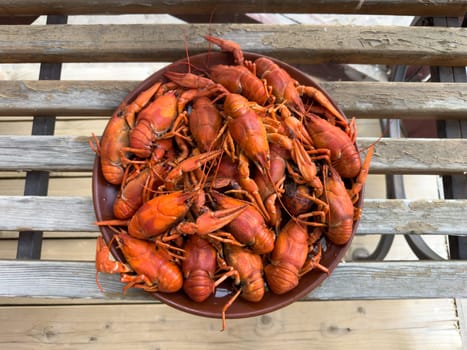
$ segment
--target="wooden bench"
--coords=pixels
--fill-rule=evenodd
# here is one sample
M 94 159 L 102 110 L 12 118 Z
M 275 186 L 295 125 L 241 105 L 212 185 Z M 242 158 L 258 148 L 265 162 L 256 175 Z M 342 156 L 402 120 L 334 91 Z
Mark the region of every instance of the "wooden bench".
M 0 80 L 0 115 L 8 118 L 0 122 L 0 244 L 3 248 L 0 263 L 0 326 L 9 331 L 0 336 L 0 342 L 10 346 L 45 347 L 51 343 L 100 347 L 123 346 L 183 347 L 188 345 L 209 348 L 225 344 L 240 344 L 264 348 L 287 345 L 303 348 L 311 345 L 338 346 L 356 340 L 359 348 L 430 347 L 437 341 L 435 348 L 462 348 L 462 341 L 455 326 L 434 330 L 442 312 L 438 309 L 424 319 L 433 323 L 414 325 L 405 312 L 415 314 L 427 299 L 447 299 L 462 304 L 460 298 L 467 298 L 467 263 L 463 261 L 350 261 L 341 264 L 321 286 L 305 297 L 302 301 L 335 301 L 331 303 L 298 303 L 273 314 L 246 320 L 232 320 L 226 335 L 217 335 L 218 322 L 185 314 L 160 304 L 144 293 L 132 291 L 123 297 L 117 275 L 102 275 L 101 282 L 107 293 L 103 294 L 95 286 L 94 239 L 98 236 L 90 191 L 90 177 L 95 156 L 87 143 L 91 132 L 101 133 L 108 117 L 137 81 L 109 80 L 70 81 L 53 74 L 50 80 Z M 219 2 L 210 0 L 191 2 L 138 1 L 135 5 L 116 0 L 95 2 L 83 0 L 51 1 L 7 1 L 0 8 L 0 16 L 15 16 L 167 13 L 198 23 L 111 25 L 5 25 L 0 27 L 0 63 L 41 62 L 52 67 L 64 62 L 168 62 L 185 57 L 185 44 L 191 54 L 207 51 L 208 46 L 201 35 L 210 33 L 239 42 L 244 50 L 272 56 L 293 64 L 349 63 L 464 67 L 467 62 L 467 31 L 462 28 L 385 26 L 273 25 L 250 23 L 233 23 L 236 19 L 245 22 L 246 12 L 297 13 L 387 14 L 424 16 L 464 16 L 467 9 L 466 1 L 345 1 Z M 347 114 L 361 120 L 391 118 L 445 120 L 464 120 L 467 113 L 467 82 L 348 82 L 330 81 L 321 83 Z M 434 235 L 467 236 L 467 199 L 366 199 L 358 235 Z M 414 174 L 465 175 L 467 168 L 467 139 L 458 138 L 406 139 L 384 138 L 378 142 L 370 171 L 374 174 Z M 378 319 L 380 313 L 390 313 L 404 331 L 394 332 L 380 325 L 379 339 L 369 335 L 375 325 L 362 319 Z M 63 184 L 68 191 L 61 195 L 48 195 L 30 187 L 49 179 Z M 354 307 L 343 300 L 369 301 L 402 299 L 404 312 L 392 313 L 392 303 Z M 29 122 L 29 116 L 36 116 L 35 125 L 45 125 L 47 131 L 35 130 L 35 136 L 23 136 L 14 129 Z M 39 259 L 41 241 L 59 243 L 49 259 Z M 464 326 L 460 308 L 459 315 L 441 322 Z M 377 139 L 359 136 L 358 145 L 363 148 Z M 28 184 L 25 196 L 15 192 L 25 178 Z M 348 318 L 359 319 L 357 328 L 346 326 Z M 88 255 L 74 255 L 83 243 Z M 230 23 L 208 23 L 212 12 L 214 22 L 224 20 Z M 18 260 L 12 252 L 18 240 Z M 52 131 L 56 116 L 58 135 Z M 339 310 L 330 311 L 334 302 Z M 401 333 L 409 338 L 393 337 Z M 329 311 L 335 318 L 325 318 Z

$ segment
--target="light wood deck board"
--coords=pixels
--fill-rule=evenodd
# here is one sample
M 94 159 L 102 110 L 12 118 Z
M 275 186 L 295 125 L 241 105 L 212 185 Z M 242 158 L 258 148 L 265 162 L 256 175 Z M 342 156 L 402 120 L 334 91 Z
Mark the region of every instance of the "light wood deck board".
M 92 202 L 89 197 L 52 197 L 12 196 L 0 196 L 0 218 L 14 224 L 7 230 L 17 231 L 26 230 L 56 231 L 97 231 L 97 227 L 94 223 L 96 219 L 94 213 Z M 6 229 L 6 225 L 1 225 L 0 229 Z M 47 225 L 50 228 L 54 227 L 53 230 L 46 229 Z
M 177 349 L 218 349 L 223 346 L 232 349 L 259 349 L 278 350 L 287 347 L 295 349 L 316 349 L 320 350 L 357 348 L 361 350 L 380 349 L 397 349 L 460 350 L 462 346 L 455 323 L 457 319 L 452 307 L 452 300 L 439 300 L 434 313 L 432 302 L 425 300 L 412 301 L 356 302 L 328 302 L 296 303 L 270 314 L 246 319 L 228 320 L 226 332 L 219 332 L 221 322 L 216 319 L 202 318 L 175 310 L 167 306 L 158 304 L 148 305 L 41 306 L 0 307 L 0 323 L 4 329 L 0 334 L 0 341 L 7 349 L 62 349 L 65 345 L 74 349 Z
M 442 118 L 461 119 L 465 118 L 467 111 L 467 84 L 457 83 L 407 83 L 385 82 L 363 82 L 323 82 L 319 84 L 326 90 L 349 117 L 368 118 L 378 117 L 383 118 L 395 117 L 412 118 Z M 0 81 L 0 88 L 2 92 L 0 99 L 0 115 L 11 116 L 37 115 L 84 116 L 109 116 L 116 108 L 124 98 L 139 83 L 135 81 L 32 81 Z
M 190 55 L 208 51 L 209 46 L 202 36 L 211 33 L 222 38 L 238 42 L 243 50 L 278 58 L 291 64 L 332 62 L 337 63 L 402 64 L 464 66 L 467 56 L 467 30 L 461 28 L 381 26 L 351 26 L 285 25 L 281 26 L 261 24 L 210 24 L 104 25 L 4 26 L 0 32 L 0 62 L 131 62 L 154 61 L 171 62 L 185 57 L 186 46 Z

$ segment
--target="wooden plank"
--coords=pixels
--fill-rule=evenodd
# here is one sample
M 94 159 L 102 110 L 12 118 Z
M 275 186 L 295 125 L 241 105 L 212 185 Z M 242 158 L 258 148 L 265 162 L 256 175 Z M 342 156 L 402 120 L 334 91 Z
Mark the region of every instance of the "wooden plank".
M 464 174 L 467 170 L 467 139 L 395 139 L 383 138 L 378 141 L 371 165 L 370 172 L 375 173 L 437 174 Z M 89 137 L 77 136 L 0 136 L 0 170 L 29 170 L 68 171 L 92 171 L 95 155 L 89 145 Z M 358 148 L 363 149 L 375 142 L 375 138 L 362 138 L 357 139 Z
M 357 232 L 359 234 L 370 234 L 374 233 L 387 234 L 443 234 L 450 231 L 452 235 L 465 235 L 457 225 L 452 225 L 453 221 L 463 226 L 463 222 L 467 206 L 467 201 L 459 200 L 414 200 L 398 199 L 390 200 L 366 199 L 364 202 L 362 217 Z
M 28 230 L 49 231 L 97 231 L 97 227 L 94 225 L 95 217 L 91 200 L 89 197 L 58 197 L 11 196 L 0 196 L 0 219 L 10 222 L 8 226 L 13 225 L 7 230 L 16 231 Z M 5 229 L 7 225 L 0 225 L 0 230 Z M 40 229 L 37 227 L 49 227 L 49 229 Z
M 467 170 L 467 149 L 465 148 L 465 139 L 452 139 L 448 140 L 444 139 L 407 139 L 381 138 L 376 143 L 370 171 L 373 173 L 382 173 L 389 174 L 393 173 L 414 174 L 443 174 L 452 172 L 465 174 Z M 364 149 L 375 142 L 372 138 L 357 138 L 357 144 L 360 149 Z
M 93 152 L 90 148 L 89 141 L 90 137 L 80 137 L 64 136 L 60 137 L 54 136 L 0 136 L 0 164 L 5 164 L 4 167 L 0 165 L 1 170 L 13 170 L 14 162 L 18 162 L 18 154 L 22 155 L 20 158 L 24 160 L 24 164 L 16 169 L 29 170 L 53 170 L 76 171 L 84 171 L 92 169 L 92 165 L 95 156 Z M 5 165 L 10 161 L 10 165 Z
M 361 234 L 433 234 L 438 235 L 449 234 L 467 236 L 467 218 L 465 214 L 467 209 L 467 200 L 401 200 L 367 199 L 364 201 L 363 214 L 357 232 Z M 94 224 L 96 220 L 91 199 L 90 197 L 58 197 L 10 196 L 0 196 L 0 230 L 15 231 L 26 229 L 46 231 L 81 231 L 94 232 L 99 231 Z
M 319 83 L 333 98 L 348 116 L 355 116 L 359 118 L 421 118 L 462 119 L 467 116 L 467 84 L 455 83 L 423 83 L 369 82 L 324 82 Z M 139 82 L 135 81 L 0 81 L 0 115 L 10 116 L 37 115 L 45 115 L 52 114 L 65 116 L 88 115 L 110 115 L 129 92 L 133 90 Z
M 411 262 L 381 262 L 341 263 L 325 281 L 316 289 L 306 296 L 302 300 L 371 300 L 425 298 L 461 298 L 467 296 L 467 262 L 457 261 L 429 262 L 413 261 Z M 0 280 L 8 277 L 8 283 L 0 283 L 0 296 L 67 298 L 122 299 L 120 300 L 132 299 L 145 300 L 153 297 L 140 290 L 130 290 L 124 297 L 122 293 L 122 285 L 119 280 L 119 275 L 100 274 L 99 279 L 106 293 L 101 293 L 95 284 L 95 262 L 52 261 L 42 261 L 38 262 L 28 261 L 0 260 Z M 31 284 L 31 280 L 36 282 Z
M 467 107 L 467 84 L 427 83 L 405 83 L 383 82 L 376 83 L 370 82 L 323 82 L 319 83 L 334 99 L 349 117 L 368 118 L 373 118 L 377 117 L 413 119 L 417 118 L 428 119 L 438 118 L 443 119 L 465 119 L 465 111 L 458 110 Z
M 2 81 L 0 84 L 4 90 L 0 98 L 1 109 L 0 115 L 32 115 L 30 114 L 43 115 L 52 114 L 64 116 L 91 115 L 105 115 L 109 116 L 117 107 L 126 95 L 136 86 L 138 82 L 118 81 L 6 81 Z
M 201 37 L 209 33 L 238 42 L 245 51 L 249 50 L 265 55 L 272 56 L 293 64 L 332 62 L 337 63 L 402 64 L 464 66 L 467 59 L 467 30 L 463 28 L 366 26 L 266 25 L 260 24 L 161 24 L 157 25 L 105 25 L 7 26 L 0 31 L 0 62 L 90 62 L 171 61 L 185 57 L 185 47 L 191 55 L 209 50 L 208 43 Z
M 430 300 L 411 301 L 357 302 L 337 302 L 295 303 L 278 311 L 266 315 L 237 320 L 228 320 L 226 332 L 219 332 L 220 320 L 204 318 L 184 313 L 164 305 L 109 305 L 79 306 L 75 305 L 0 307 L 0 327 L 4 330 L 0 334 L 0 341 L 7 349 L 62 349 L 66 347 L 72 349 L 188 349 L 218 349 L 224 347 L 231 349 L 255 348 L 261 350 L 281 350 L 286 343 L 292 349 L 307 350 L 313 343 L 313 349 L 321 350 L 334 349 L 385 350 L 399 349 L 424 350 L 428 349 L 449 350 L 461 350 L 462 346 L 456 325 L 457 318 L 451 300 L 436 300 L 436 308 Z
M 173 0 L 169 2 L 161 0 L 141 0 L 135 3 L 119 0 L 102 0 L 96 3 L 88 0 L 71 0 L 67 1 L 59 0 L 38 1 L 34 0 L 7 0 L 2 3 L 0 15 L 24 15 L 28 16 L 52 14 L 77 15 L 90 14 L 145 14 L 152 13 L 163 14 L 167 13 L 177 15 L 204 15 L 209 19 L 209 14 L 224 15 L 234 13 L 264 12 L 271 13 L 303 13 L 374 14 L 459 16 L 466 12 L 467 6 L 463 0 L 426 2 L 417 0 L 400 0 L 396 1 L 380 0 L 361 1 L 357 0 L 306 1 L 284 0 L 279 2 L 273 1 L 250 1 L 242 0 L 233 2 L 213 0 L 188 1 Z
M 434 314 L 428 301 L 412 302 L 400 302 L 388 301 L 380 304 L 368 302 L 299 303 L 267 315 L 240 320 L 229 320 L 226 332 L 219 332 L 219 320 L 195 317 L 162 305 L 117 305 L 77 307 L 68 306 L 40 307 L 20 307 L 16 309 L 4 307 L 0 309 L 5 321 L 1 323 L 5 330 L 0 339 L 8 348 L 18 348 L 17 339 L 21 339 L 20 346 L 37 349 L 60 349 L 65 344 L 73 348 L 106 349 L 131 349 L 148 348 L 148 343 L 160 349 L 185 349 L 189 347 L 195 349 L 218 349 L 220 345 L 233 349 L 253 348 L 277 350 L 286 343 L 295 349 L 308 349 L 311 343 L 314 349 L 353 349 L 358 343 L 358 349 L 394 349 L 398 348 L 423 349 L 462 349 L 455 327 L 456 318 L 448 300 L 441 303 Z M 403 309 L 414 316 L 400 320 Z M 309 315 L 321 315 L 318 317 L 309 317 Z

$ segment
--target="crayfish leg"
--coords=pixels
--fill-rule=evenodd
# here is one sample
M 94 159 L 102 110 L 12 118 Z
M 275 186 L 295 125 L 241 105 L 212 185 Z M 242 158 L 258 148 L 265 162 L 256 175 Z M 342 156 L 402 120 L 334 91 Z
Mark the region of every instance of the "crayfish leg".
M 215 282 L 213 286 L 213 293 L 214 293 L 216 288 L 226 279 L 233 276 L 236 279 L 240 279 L 238 271 L 230 267 L 230 270 L 229 270 L 221 275 Z
M 217 231 L 213 233 L 208 233 L 207 236 L 212 239 L 222 243 L 229 244 L 240 247 L 244 247 L 245 245 L 237 240 L 233 235 L 228 232 L 222 231 Z
M 312 196 L 306 193 L 302 193 L 301 195 L 314 203 L 318 206 L 318 210 L 313 211 L 301 214 L 296 217 L 302 224 L 309 226 L 322 227 L 328 226 L 324 223 L 326 220 L 326 216 L 329 211 L 329 205 L 324 201 L 314 196 Z M 321 222 L 315 222 L 303 221 L 311 217 L 321 217 Z
M 222 310 L 222 327 L 221 331 L 224 331 L 226 327 L 226 312 L 230 306 L 231 306 L 241 293 L 243 289 L 239 289 L 234 295 L 224 306 Z
M 313 256 L 306 261 L 299 273 L 299 277 L 301 277 L 309 272 L 313 269 L 316 268 L 329 275 L 330 273 L 329 269 L 320 263 L 320 262 L 322 255 L 322 249 L 320 244 L 318 244 L 317 247 L 317 251 L 314 256 Z
M 256 76 L 257 74 L 256 69 L 256 65 L 253 61 L 249 60 L 245 60 L 244 62 L 244 66 L 253 74 Z M 267 82 L 265 85 L 266 88 L 267 84 Z
M 153 285 L 151 281 L 147 276 L 143 275 L 139 275 L 133 276 L 135 275 L 122 274 L 121 278 L 121 282 L 123 283 L 127 283 L 123 288 L 123 294 L 125 295 L 128 290 L 129 289 L 133 287 L 135 288 L 142 289 L 148 292 L 157 292 L 159 288 L 155 285 Z
M 180 260 L 184 260 L 185 258 L 186 251 L 183 249 L 170 244 L 165 242 L 161 239 L 156 239 L 155 241 L 155 245 L 159 248 L 163 249 L 173 258 L 177 261 Z
M 250 172 L 248 160 L 242 151 L 239 157 L 239 162 L 238 169 L 240 177 L 239 181 L 242 188 L 248 192 L 252 196 L 257 207 L 260 211 L 266 221 L 270 221 L 270 216 L 259 193 L 258 187 L 255 181 L 250 178 Z
M 199 154 L 186 159 L 181 162 L 168 173 L 165 179 L 165 185 L 168 190 L 173 190 L 177 182 L 182 176 L 183 174 L 200 168 L 204 165 L 209 161 L 213 160 L 222 154 L 222 150 L 213 150 L 215 151 L 210 151 Z

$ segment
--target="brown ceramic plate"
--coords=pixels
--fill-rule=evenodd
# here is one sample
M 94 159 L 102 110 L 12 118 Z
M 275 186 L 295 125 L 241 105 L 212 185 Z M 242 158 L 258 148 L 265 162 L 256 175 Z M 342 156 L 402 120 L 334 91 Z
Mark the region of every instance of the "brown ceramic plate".
M 266 292 L 264 298 L 258 303 L 246 302 L 239 297 L 227 312 L 227 318 L 240 318 L 261 315 L 274 311 L 302 298 L 322 283 L 329 276 L 322 272 L 313 270 L 301 278 L 299 285 L 294 290 L 282 295 L 276 295 L 271 292 Z M 154 297 L 165 303 L 183 311 L 202 316 L 221 318 L 221 309 L 231 297 L 234 291 L 230 280 L 220 285 L 213 296 L 201 304 L 192 301 L 181 291 L 173 294 L 159 293 L 153 293 Z M 99 159 L 96 155 L 93 171 L 93 182 L 92 187 L 95 212 L 98 221 L 103 220 L 113 219 L 112 206 L 118 191 L 118 187 L 107 183 L 103 177 Z M 186 59 L 176 62 L 155 73 L 141 83 L 124 98 L 124 103 L 131 103 L 138 94 L 152 85 L 158 80 L 164 80 L 163 74 L 167 71 L 187 72 Z M 190 57 L 191 66 L 206 70 L 210 65 L 221 64 L 234 64 L 231 55 L 218 52 L 211 52 Z M 321 263 L 332 272 L 344 256 L 352 240 L 351 238 L 346 245 L 338 246 L 328 243 L 327 248 L 322 257 Z M 295 68 L 277 60 L 272 59 L 301 84 L 314 86 L 322 90 L 310 77 Z M 99 227 L 106 242 L 110 241 L 114 233 L 107 227 Z M 125 261 L 120 251 L 113 246 L 111 250 L 116 260 Z M 256 54 L 245 52 L 245 59 L 254 60 L 262 56 Z M 356 231 L 358 221 L 353 226 L 352 239 Z M 361 194 L 358 206 L 361 207 L 363 199 Z M 324 91 L 328 98 L 332 101 L 329 95 Z

